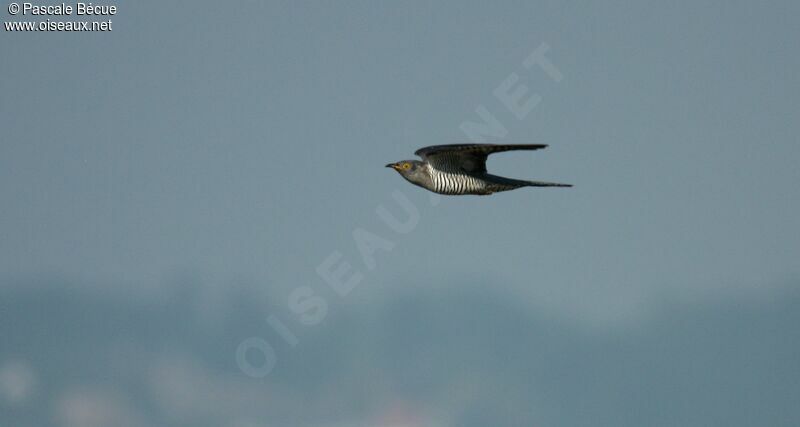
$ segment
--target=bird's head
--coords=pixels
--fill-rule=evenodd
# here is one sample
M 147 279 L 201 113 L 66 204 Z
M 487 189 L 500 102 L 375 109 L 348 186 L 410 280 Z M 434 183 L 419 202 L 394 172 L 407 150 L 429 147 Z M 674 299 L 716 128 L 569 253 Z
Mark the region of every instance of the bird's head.
M 404 160 L 397 162 L 388 164 L 385 166 L 395 170 L 406 179 L 413 183 L 420 184 L 427 176 L 423 161 L 415 160 Z

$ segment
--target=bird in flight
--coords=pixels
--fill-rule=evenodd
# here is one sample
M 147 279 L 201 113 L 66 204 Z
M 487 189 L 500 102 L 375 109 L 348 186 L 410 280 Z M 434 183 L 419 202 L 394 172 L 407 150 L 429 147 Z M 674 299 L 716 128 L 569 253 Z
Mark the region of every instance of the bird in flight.
M 525 187 L 571 187 L 573 185 L 548 182 L 518 180 L 492 175 L 486 172 L 486 159 L 492 153 L 515 150 L 538 150 L 548 146 L 541 144 L 453 144 L 423 147 L 414 153 L 423 160 L 405 160 L 385 165 L 394 169 L 404 178 L 411 183 L 436 193 L 448 195 L 485 195 Z

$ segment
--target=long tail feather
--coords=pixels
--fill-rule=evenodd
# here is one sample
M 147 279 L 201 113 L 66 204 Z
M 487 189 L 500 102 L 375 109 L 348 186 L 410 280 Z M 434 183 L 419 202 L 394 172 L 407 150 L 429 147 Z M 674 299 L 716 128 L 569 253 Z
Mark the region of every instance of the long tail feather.
M 528 185 L 526 186 L 543 187 L 572 187 L 574 186 L 570 184 L 556 183 L 549 182 L 531 181 L 523 181 Z
M 501 186 L 507 186 L 516 188 L 528 186 L 539 187 L 572 187 L 571 184 L 556 183 L 550 182 L 533 181 L 519 180 L 488 174 L 482 174 L 482 179 Z

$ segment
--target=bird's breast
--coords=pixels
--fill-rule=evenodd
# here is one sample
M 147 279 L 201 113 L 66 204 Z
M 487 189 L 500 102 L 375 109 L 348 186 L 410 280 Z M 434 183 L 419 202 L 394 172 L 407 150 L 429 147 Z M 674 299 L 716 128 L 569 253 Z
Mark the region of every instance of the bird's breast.
M 432 188 L 429 190 L 442 194 L 451 195 L 474 194 L 485 194 L 485 182 L 473 176 L 462 173 L 443 171 L 436 169 L 432 169 L 431 174 Z

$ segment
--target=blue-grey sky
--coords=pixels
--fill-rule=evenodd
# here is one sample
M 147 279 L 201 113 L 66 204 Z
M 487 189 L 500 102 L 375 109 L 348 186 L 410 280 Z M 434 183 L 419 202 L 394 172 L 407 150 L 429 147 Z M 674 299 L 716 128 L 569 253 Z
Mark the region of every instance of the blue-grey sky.
M 110 418 L 137 425 L 308 426 L 315 425 L 798 425 L 800 414 L 788 397 L 800 393 L 797 301 L 800 296 L 800 51 L 799 3 L 787 1 L 753 2 L 484 2 L 379 4 L 375 2 L 251 2 L 123 2 L 108 33 L 1 33 L 0 38 L 0 341 L 0 419 L 21 425 L 106 426 Z M 409 157 L 420 146 L 468 141 L 462 123 L 482 121 L 477 110 L 489 112 L 506 131 L 496 142 L 550 144 L 545 151 L 493 155 L 490 170 L 503 176 L 573 183 L 572 189 L 524 189 L 486 197 L 432 198 L 382 165 Z M 254 336 L 274 349 L 274 366 L 264 378 L 249 377 L 235 356 L 241 343 Z M 520 119 L 493 93 L 512 77 L 541 101 Z M 362 278 L 351 292 L 341 296 L 317 270 L 330 259 Z M 408 203 L 420 214 L 410 227 L 399 234 L 375 211 L 381 206 L 401 219 Z M 301 294 L 325 303 L 326 310 L 299 313 L 289 301 Z M 562 78 L 524 60 L 541 47 Z M 374 253 L 365 258 L 354 235 L 373 235 Z M 276 318 L 294 339 L 277 332 Z

